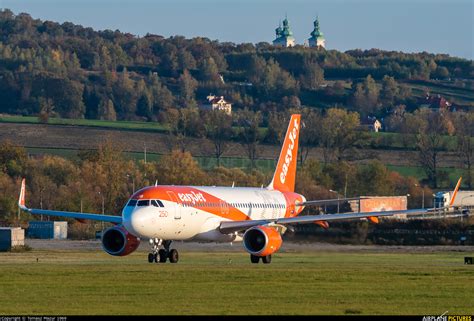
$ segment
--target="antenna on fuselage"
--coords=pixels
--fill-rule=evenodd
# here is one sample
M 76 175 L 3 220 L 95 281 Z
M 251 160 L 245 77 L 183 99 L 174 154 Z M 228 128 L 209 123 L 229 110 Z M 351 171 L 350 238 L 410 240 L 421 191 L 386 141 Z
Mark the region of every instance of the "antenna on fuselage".
M 235 181 L 233 181 L 232 186 L 233 189 L 235 185 Z
M 155 188 L 158 184 L 158 181 L 156 179 L 155 184 Z

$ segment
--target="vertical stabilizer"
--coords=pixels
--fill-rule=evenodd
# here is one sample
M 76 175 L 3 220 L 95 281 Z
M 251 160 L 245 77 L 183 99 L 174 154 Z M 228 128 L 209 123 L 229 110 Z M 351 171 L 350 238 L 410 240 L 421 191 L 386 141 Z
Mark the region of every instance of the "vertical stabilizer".
M 293 114 L 291 117 L 277 165 L 273 178 L 268 187 L 270 189 L 274 189 L 287 192 L 289 191 L 294 192 L 296 173 L 297 162 L 298 144 L 299 134 L 301 129 L 300 122 L 301 115 L 297 114 Z

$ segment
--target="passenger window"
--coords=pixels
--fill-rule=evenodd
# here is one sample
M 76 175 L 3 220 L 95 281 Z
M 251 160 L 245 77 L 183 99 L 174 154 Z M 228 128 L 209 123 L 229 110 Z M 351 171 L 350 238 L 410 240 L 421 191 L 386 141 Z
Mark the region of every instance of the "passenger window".
M 136 206 L 137 202 L 137 200 L 132 199 L 128 202 L 127 206 L 131 206 L 132 207 Z
M 139 200 L 137 204 L 137 206 L 149 206 L 149 200 Z

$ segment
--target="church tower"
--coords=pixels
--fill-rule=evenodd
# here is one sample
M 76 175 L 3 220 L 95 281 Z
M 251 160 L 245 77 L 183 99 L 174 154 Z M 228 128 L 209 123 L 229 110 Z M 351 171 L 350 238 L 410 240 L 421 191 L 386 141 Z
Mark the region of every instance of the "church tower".
M 320 30 L 319 21 L 317 17 L 313 24 L 314 28 L 310 35 L 312 36 L 308 39 L 309 46 L 312 47 L 320 47 L 325 48 L 325 39 L 323 34 Z
M 292 31 L 290 30 L 288 18 L 287 20 L 286 16 L 283 22 L 283 27 L 281 27 L 281 25 L 275 30 L 276 34 L 276 38 L 273 42 L 273 45 L 276 46 L 293 47 L 295 44 L 295 39 L 294 39 Z

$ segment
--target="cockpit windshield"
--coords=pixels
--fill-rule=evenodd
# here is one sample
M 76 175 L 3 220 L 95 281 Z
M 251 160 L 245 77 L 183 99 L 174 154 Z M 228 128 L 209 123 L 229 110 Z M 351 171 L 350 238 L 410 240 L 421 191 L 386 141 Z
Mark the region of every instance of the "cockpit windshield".
M 137 204 L 137 206 L 149 206 L 149 202 L 151 201 L 148 200 L 139 200 Z
M 131 206 L 132 207 L 136 206 L 137 202 L 137 200 L 132 199 L 128 202 L 127 206 Z
M 160 207 L 164 207 L 164 206 L 161 200 L 138 200 L 132 199 L 128 202 L 127 207 L 136 207 L 134 206 L 142 207 L 149 206 Z

